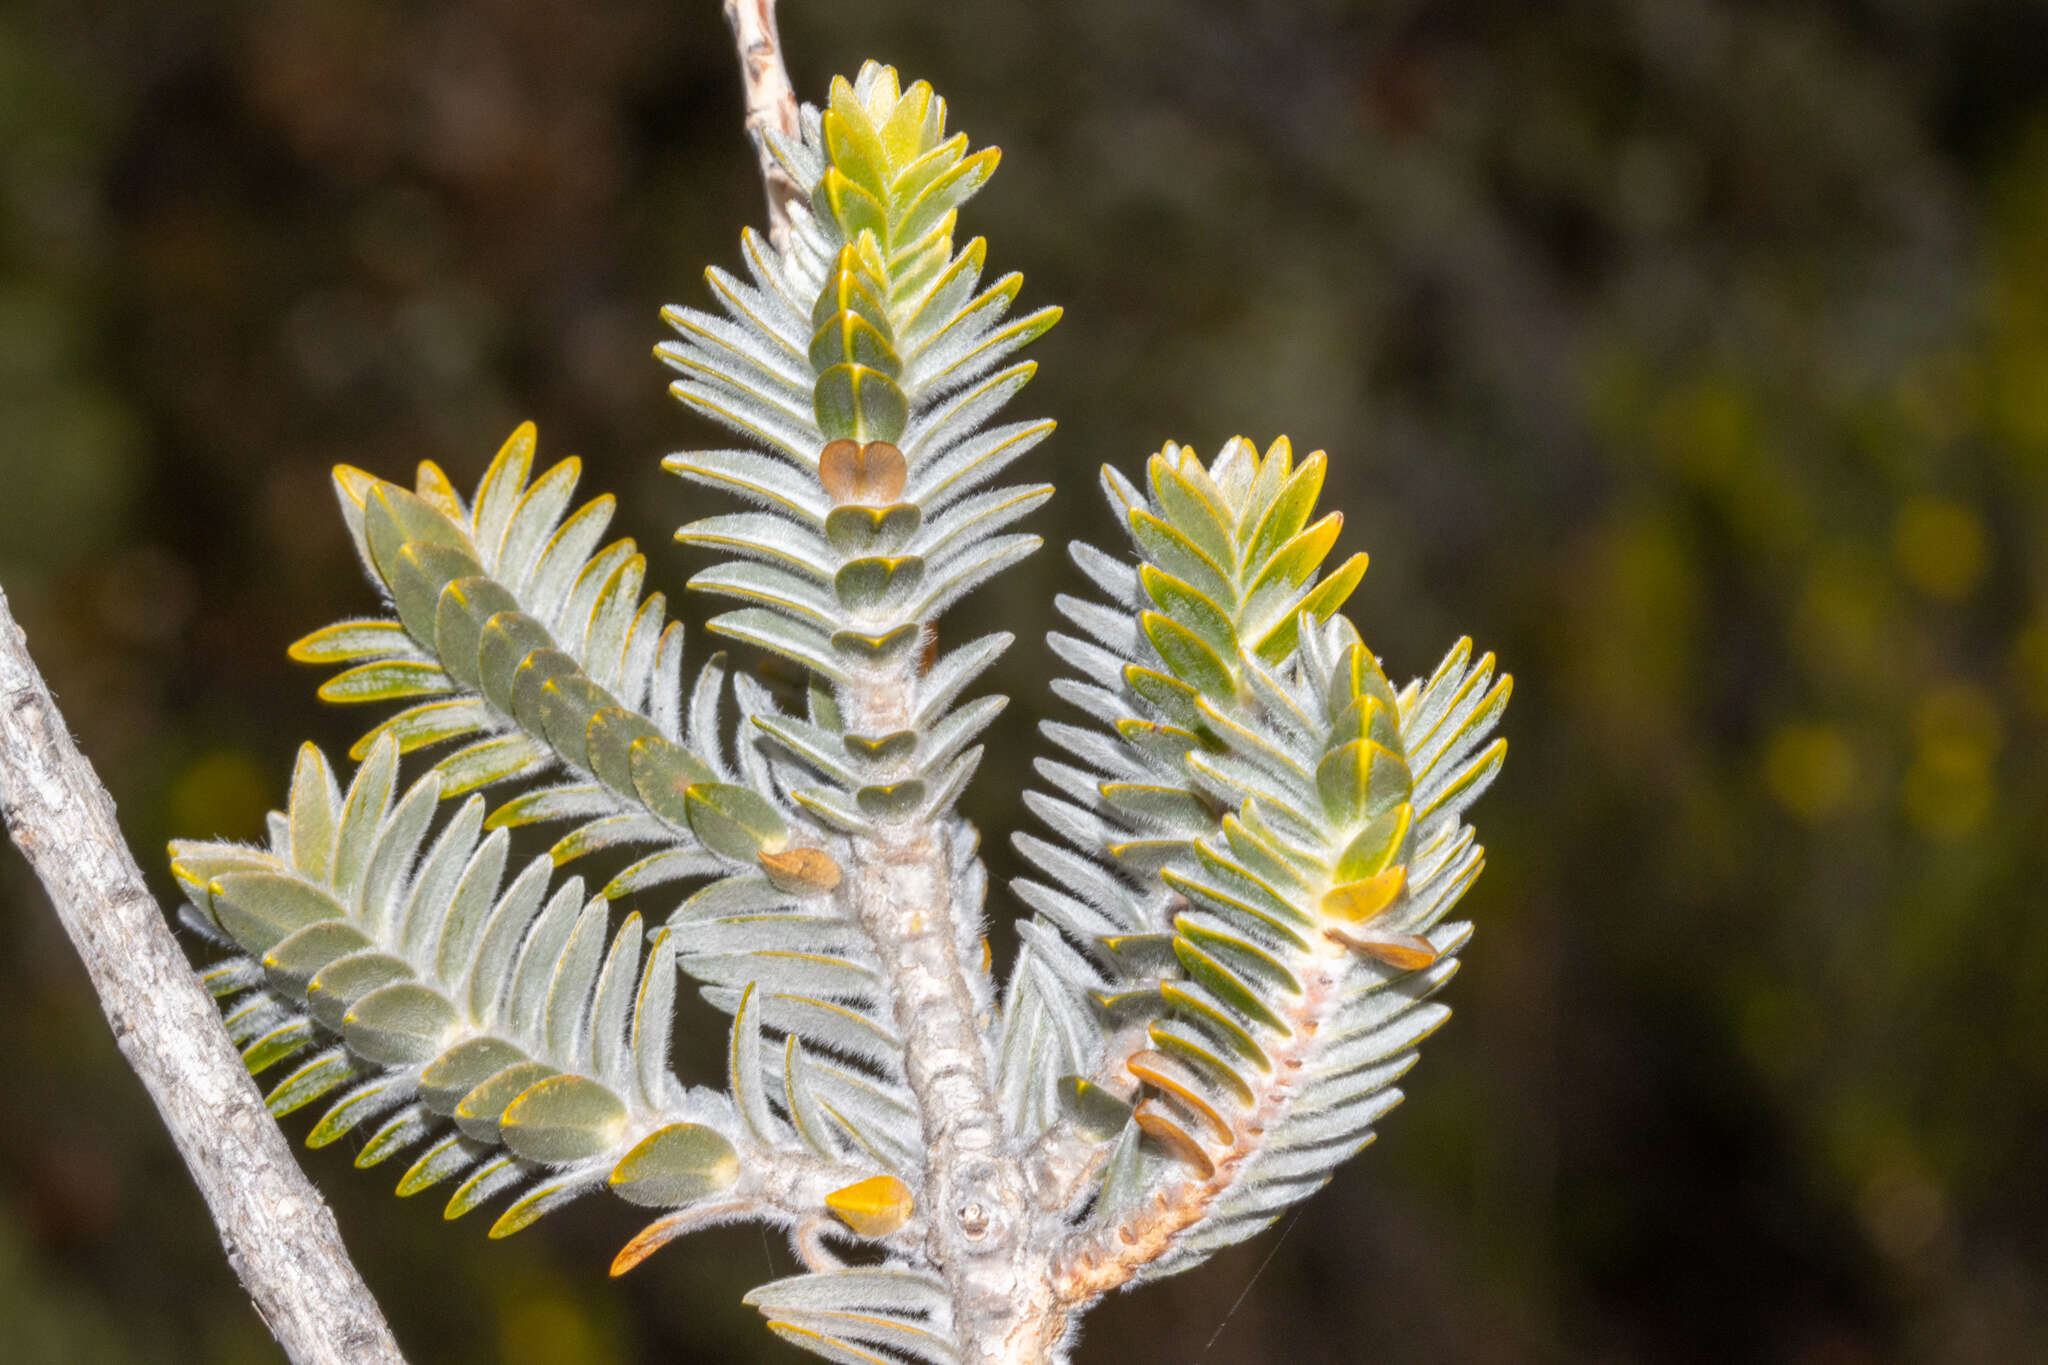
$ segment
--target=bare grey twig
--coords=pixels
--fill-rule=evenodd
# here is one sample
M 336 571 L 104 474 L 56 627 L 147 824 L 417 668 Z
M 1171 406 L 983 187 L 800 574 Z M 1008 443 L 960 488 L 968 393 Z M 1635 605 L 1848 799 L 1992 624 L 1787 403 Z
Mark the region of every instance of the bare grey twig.
M 90 977 L 123 1055 L 144 1083 L 218 1226 L 228 1258 L 267 1326 L 296 1365 L 403 1365 L 403 1359 L 375 1300 L 345 1252 L 332 1214 L 301 1170 L 222 1025 L 219 1013 L 192 971 L 143 879 L 116 823 L 113 802 L 71 737 L 0 591 L 0 816 L 44 886 Z
M 794 138 L 799 128 L 796 96 L 784 62 L 776 20 L 775 0 L 725 0 L 724 14 L 733 31 L 739 56 L 745 95 L 745 130 L 758 155 L 768 206 L 768 236 L 778 251 L 787 247 L 790 225 L 785 205 L 791 198 L 803 199 L 805 192 L 787 173 L 769 149 L 765 135 L 769 128 Z

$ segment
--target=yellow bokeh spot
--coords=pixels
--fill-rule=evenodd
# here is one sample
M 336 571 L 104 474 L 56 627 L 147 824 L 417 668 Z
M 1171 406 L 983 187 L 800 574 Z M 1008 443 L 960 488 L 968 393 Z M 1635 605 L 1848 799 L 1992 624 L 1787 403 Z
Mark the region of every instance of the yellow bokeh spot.
M 1756 417 L 1746 393 L 1731 382 L 1709 379 L 1674 389 L 1662 397 L 1652 418 L 1652 440 L 1660 455 L 1708 483 L 1718 483 L 1735 476 L 1759 443 Z
M 1993 765 L 2004 734 L 1994 699 L 1977 685 L 1959 681 L 1930 689 L 1916 702 L 1911 723 L 1916 750 L 1902 782 L 1901 799 L 1906 818 L 1920 832 L 1940 841 L 1961 839 L 1981 826 L 1994 805 Z
M 2001 435 L 2035 452 L 2048 447 L 2048 344 L 2033 342 L 2005 347 L 1995 356 L 1993 416 Z
M 1881 559 L 1857 545 L 1834 545 L 1822 551 L 1803 581 L 1793 619 L 1793 643 L 1807 667 L 1823 678 L 1852 678 L 1882 669 L 1895 646 L 1900 593 Z
M 576 1362 L 580 1365 L 607 1365 L 621 1358 L 618 1348 L 569 1294 L 552 1289 L 541 1289 L 534 1292 L 505 1296 L 500 1314 L 498 1359 L 509 1365 L 559 1365 L 563 1362 Z
M 1894 530 L 1893 548 L 1902 574 L 1916 589 L 1942 601 L 1957 601 L 1969 594 L 1982 581 L 1989 562 L 1984 524 L 1973 508 L 1956 501 L 1924 496 L 1910 499 L 1900 511 Z
M 1994 793 L 1987 775 L 1980 773 L 1957 773 L 1918 759 L 1908 769 L 1902 783 L 1901 802 L 1908 822 L 1921 833 L 1938 841 L 1950 842 L 1962 839 L 1981 826 L 1991 807 Z
M 2048 716 L 2048 619 L 2028 626 L 2020 631 L 2012 644 L 2010 659 L 2015 688 L 2024 705 L 2036 715 Z
M 1850 795 L 1855 775 L 1855 754 L 1848 740 L 1835 728 L 1826 724 L 1796 723 L 1779 726 L 1766 743 L 1763 765 L 1765 785 L 1780 806 L 1797 818 L 1808 822 L 1821 820 L 1841 809 Z
M 1912 720 L 1913 736 L 1923 754 L 1941 766 L 1953 769 L 1987 768 L 2002 742 L 2003 728 L 1996 702 L 1983 687 L 1965 680 L 1938 685 L 1925 691 L 1915 703 Z
M 201 754 L 176 773 L 166 795 L 168 823 L 172 829 L 195 832 L 205 837 L 252 839 L 262 836 L 265 814 L 273 796 L 267 776 L 251 755 L 241 750 L 217 750 Z

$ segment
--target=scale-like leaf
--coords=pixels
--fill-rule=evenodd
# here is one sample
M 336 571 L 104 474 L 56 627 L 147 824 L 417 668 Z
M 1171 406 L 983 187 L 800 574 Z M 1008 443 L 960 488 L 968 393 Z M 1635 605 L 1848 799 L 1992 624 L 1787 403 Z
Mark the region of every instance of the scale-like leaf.
M 1033 807 L 1070 847 L 1019 839 L 1048 882 L 1019 888 L 1039 914 L 1007 999 L 998 1074 L 1013 1130 L 1027 1137 L 1045 1127 L 1060 1095 L 1071 1141 L 1118 1144 L 1092 1218 L 1103 1257 L 1121 1256 L 1116 1223 L 1148 1187 L 1202 1187 L 1204 1209 L 1141 1274 L 1176 1271 L 1251 1233 L 1323 1182 L 1399 1097 L 1392 1084 L 1441 1014 L 1417 1003 L 1446 978 L 1465 930 L 1441 921 L 1477 871 L 1480 855 L 1457 816 L 1499 768 L 1501 745 L 1480 749 L 1507 696 L 1462 643 L 1432 680 L 1397 695 L 1337 609 L 1365 567 L 1359 555 L 1318 581 L 1340 520 L 1311 520 L 1327 462 L 1318 452 L 1296 466 L 1284 440 L 1263 455 L 1239 439 L 1208 465 L 1170 444 L 1148 466 L 1149 495 L 1110 471 L 1103 482 L 1141 557 L 1134 573 L 1091 549 L 1075 555 L 1112 603 L 1061 602 L 1062 612 L 1091 638 L 1056 636 L 1053 644 L 1087 679 L 1062 688 L 1106 729 L 1047 724 L 1047 736 L 1087 765 L 1040 764 L 1063 799 L 1034 798 Z M 1060 1034 L 1061 1001 L 1079 996 L 1139 1033 L 1092 1031 L 1080 1057 Z M 1042 1059 L 1073 1059 L 1056 1091 L 1033 1071 Z M 1369 1017 L 1383 1032 L 1364 1041 L 1336 1020 Z
M 639 1202 L 689 1202 L 729 1185 L 737 1172 L 706 1156 L 721 1139 L 705 1114 L 679 1112 L 665 1057 L 675 955 L 664 939 L 641 962 L 639 917 L 629 916 L 606 952 L 605 901 L 584 902 L 573 878 L 542 908 L 550 861 L 541 857 L 505 884 L 505 835 L 484 833 L 480 801 L 454 811 L 424 856 L 413 862 L 442 780 L 432 771 L 394 801 L 397 739 L 379 739 L 344 795 L 317 749 L 301 753 L 290 810 L 273 823 L 278 837 L 269 850 L 181 842 L 172 846 L 174 872 L 201 915 L 261 968 L 255 973 L 217 973 L 253 1071 L 279 1064 L 328 1038 L 342 1043 L 301 1066 L 271 1093 L 272 1111 L 284 1114 L 351 1084 L 312 1130 L 308 1143 L 322 1146 L 395 1109 L 365 1146 L 358 1164 L 373 1165 L 406 1148 L 437 1139 L 400 1185 L 406 1193 L 468 1172 L 449 1208 L 453 1217 L 512 1185 L 537 1180 L 492 1231 L 504 1236 L 599 1182 L 628 1157 L 635 1131 L 681 1125 L 698 1134 L 693 1180 L 671 1154 L 622 1178 Z

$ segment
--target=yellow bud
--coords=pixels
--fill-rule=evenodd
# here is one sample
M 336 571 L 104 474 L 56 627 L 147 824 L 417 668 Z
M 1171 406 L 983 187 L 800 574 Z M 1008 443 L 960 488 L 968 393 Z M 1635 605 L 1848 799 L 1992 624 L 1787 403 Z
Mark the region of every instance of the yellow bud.
M 839 1219 L 855 1232 L 865 1237 L 884 1237 L 902 1227 L 914 1211 L 914 1199 L 908 1186 L 895 1176 L 879 1175 L 836 1190 L 826 1196 L 826 1204 Z

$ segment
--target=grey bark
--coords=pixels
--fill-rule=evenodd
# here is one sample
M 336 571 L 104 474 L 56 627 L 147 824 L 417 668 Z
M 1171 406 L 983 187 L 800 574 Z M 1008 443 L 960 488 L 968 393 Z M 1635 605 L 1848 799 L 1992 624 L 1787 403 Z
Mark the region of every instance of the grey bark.
M 793 180 L 768 147 L 765 134 L 769 128 L 794 138 L 799 130 L 797 99 L 782 56 L 774 0 L 725 0 L 724 15 L 733 31 L 744 85 L 745 130 L 758 158 L 768 205 L 768 236 L 778 252 L 788 247 L 790 227 L 786 204 L 791 199 L 803 199 L 808 191 Z
M 270 1331 L 297 1365 L 404 1365 L 383 1314 L 345 1252 L 333 1216 L 303 1173 L 149 891 L 116 823 L 113 801 L 73 741 L 0 590 L 0 815 L 47 892 L 87 971 L 123 1055 L 142 1080 L 218 1226 L 228 1259 Z

